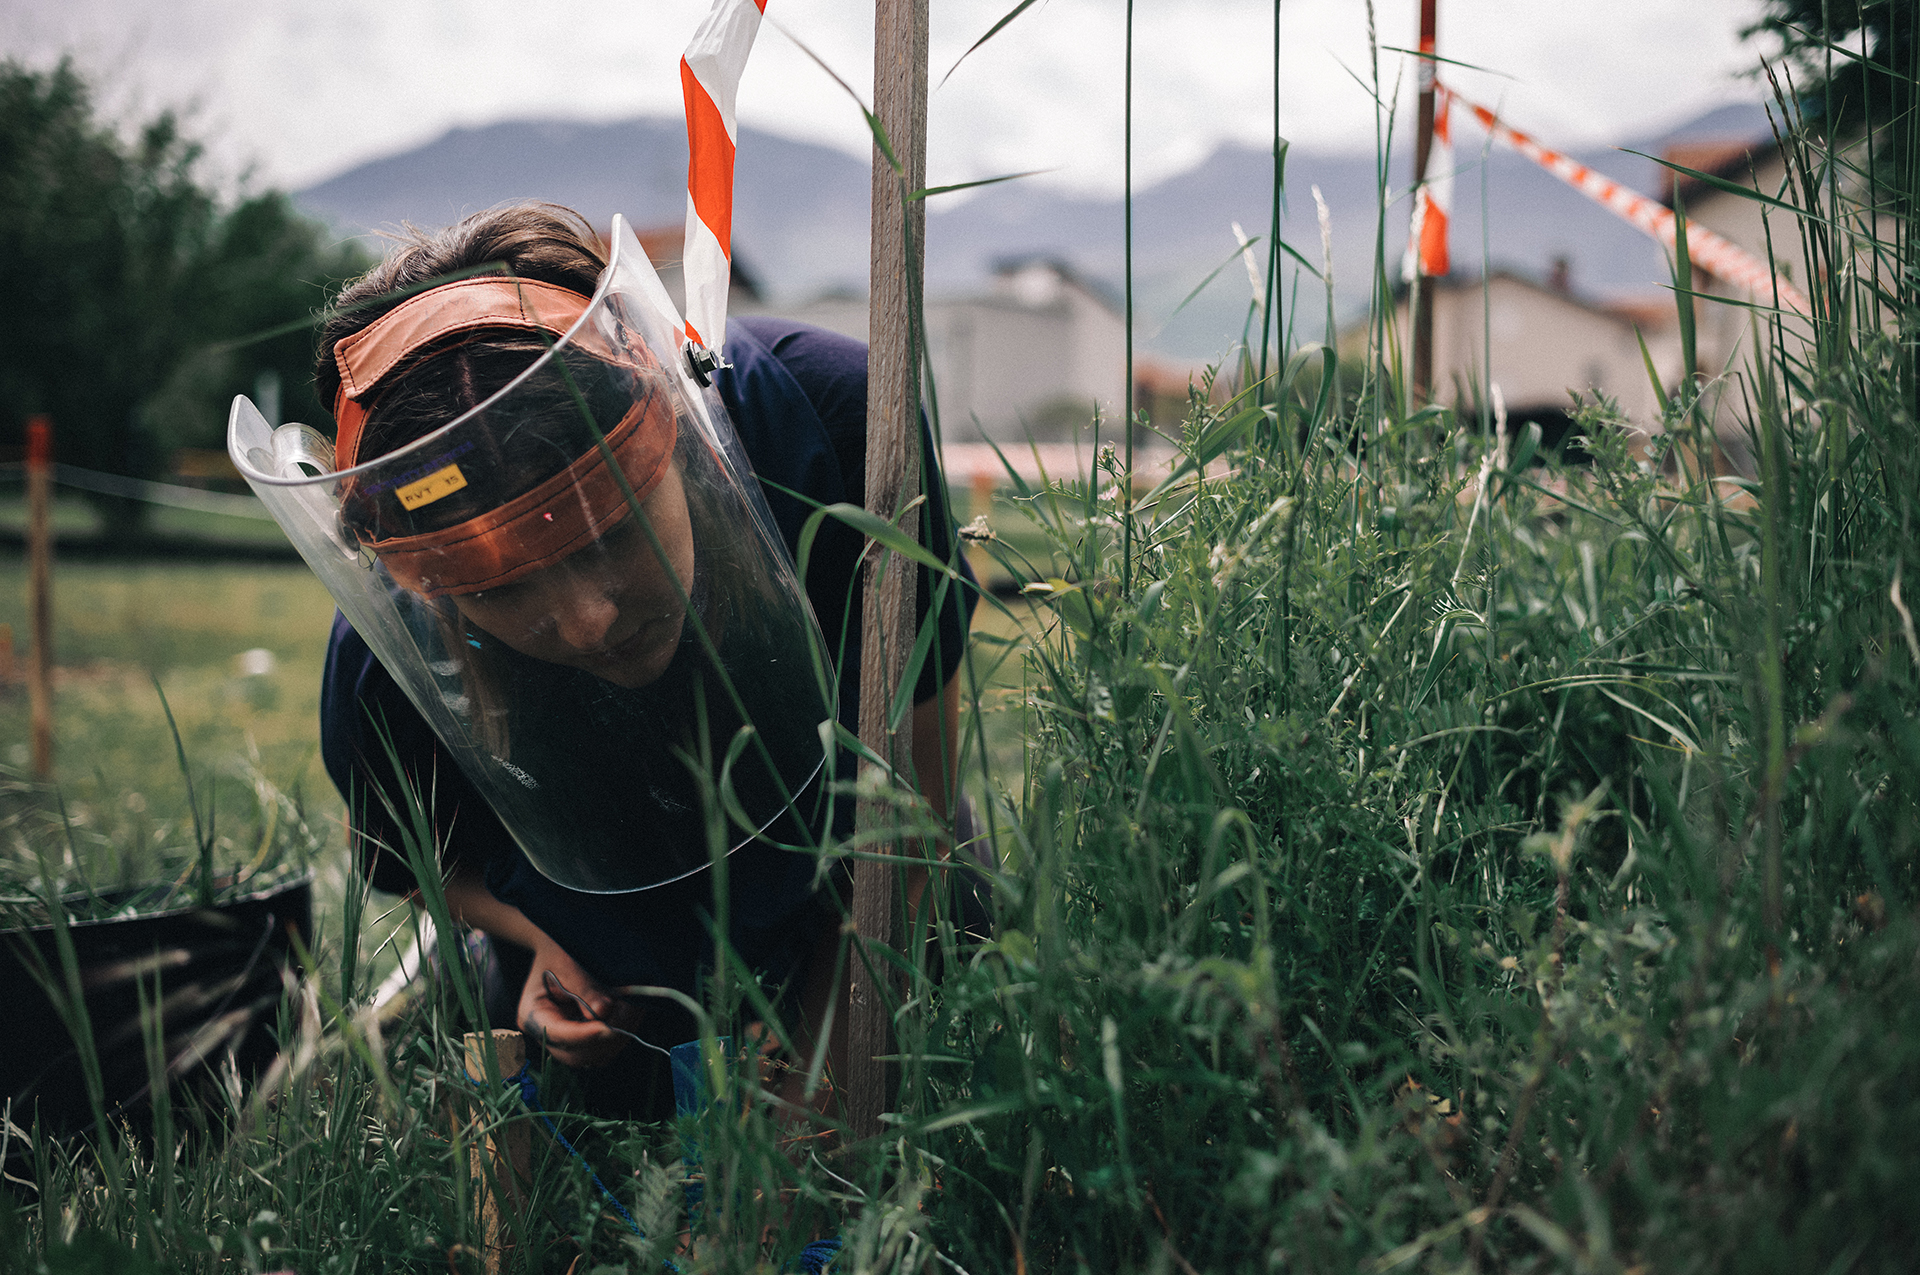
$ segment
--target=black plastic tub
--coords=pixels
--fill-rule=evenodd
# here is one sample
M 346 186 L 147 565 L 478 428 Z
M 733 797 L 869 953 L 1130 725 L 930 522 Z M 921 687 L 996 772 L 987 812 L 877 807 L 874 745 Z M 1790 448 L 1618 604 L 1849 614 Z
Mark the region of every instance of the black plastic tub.
M 252 1082 L 277 1054 L 275 1027 L 294 935 L 311 943 L 312 880 L 307 876 L 215 905 L 73 923 L 69 926 L 109 1114 L 141 1128 L 152 1091 L 142 1019 L 142 994 L 151 1010 L 157 980 L 160 1025 L 173 1091 L 208 1094 L 224 1084 L 229 1062 L 243 1085 Z M 0 1050 L 0 1097 L 10 1098 L 13 1123 L 58 1135 L 91 1128 L 92 1114 L 77 1045 L 39 980 L 34 977 L 29 949 L 35 950 L 61 987 L 65 982 L 52 925 L 0 930 L 0 1020 L 6 1023 L 7 1048 Z

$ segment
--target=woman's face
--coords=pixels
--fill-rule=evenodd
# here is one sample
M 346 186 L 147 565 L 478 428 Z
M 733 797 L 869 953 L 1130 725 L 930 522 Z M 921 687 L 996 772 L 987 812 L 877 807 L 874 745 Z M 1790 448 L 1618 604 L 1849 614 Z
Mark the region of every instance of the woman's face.
M 637 516 L 629 516 L 595 543 L 557 563 L 500 588 L 453 597 L 456 607 L 473 625 L 525 656 L 583 670 L 620 687 L 633 688 L 649 685 L 663 674 L 677 650 L 685 620 L 684 594 L 691 592 L 695 557 L 691 524 L 678 466 L 673 466 L 640 506 L 666 557 L 656 552 Z

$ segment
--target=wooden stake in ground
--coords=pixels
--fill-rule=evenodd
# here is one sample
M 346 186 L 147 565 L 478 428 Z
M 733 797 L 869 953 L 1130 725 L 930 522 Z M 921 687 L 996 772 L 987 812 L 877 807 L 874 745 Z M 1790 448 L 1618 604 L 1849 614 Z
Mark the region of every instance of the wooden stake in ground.
M 919 494 L 920 312 L 924 203 L 902 198 L 924 186 L 928 48 L 928 0 L 876 0 L 874 110 L 902 171 L 896 171 L 876 145 L 873 158 L 868 419 L 865 506 L 890 521 Z M 895 555 L 880 566 L 878 554 L 870 557 L 864 590 L 861 655 L 860 738 L 904 775 L 911 771 L 911 717 L 889 732 L 886 721 L 915 633 L 915 575 L 911 563 Z M 892 1052 L 885 962 L 857 956 L 849 965 L 848 1113 L 856 1138 L 875 1136 L 892 1095 L 888 1066 L 877 1059 Z M 897 868 L 868 860 L 854 868 L 854 925 L 861 945 L 895 944 Z M 891 812 L 881 803 L 862 803 L 858 817 L 863 833 L 891 821 Z M 899 524 L 910 534 L 918 533 L 918 512 Z
M 480 1197 L 484 1269 L 487 1275 L 497 1275 L 512 1244 L 511 1234 L 503 1219 L 503 1209 L 519 1207 L 523 1185 L 531 1180 L 529 1128 L 521 1121 L 482 1135 L 479 1130 L 488 1113 L 485 1103 L 474 1099 L 467 1105 L 474 1118 L 469 1136 L 470 1177 Z M 497 1028 L 489 1033 L 467 1033 L 463 1039 L 463 1064 L 469 1077 L 485 1083 L 489 1075 L 488 1060 L 493 1059 L 495 1074 L 504 1079 L 518 1074 L 526 1061 L 526 1047 L 522 1032 Z M 488 1185 L 490 1181 L 499 1188 L 500 1196 Z
M 49 416 L 33 416 L 27 423 L 26 475 L 29 510 L 28 548 L 29 560 L 29 606 L 31 630 L 29 677 L 32 763 L 37 780 L 50 781 L 53 773 L 52 674 L 52 607 L 51 590 L 52 530 L 50 511 L 52 479 L 52 426 Z
M 971 476 L 969 516 L 973 521 L 987 520 L 987 525 L 991 525 L 993 499 L 996 488 L 994 475 L 983 466 Z M 972 543 L 967 546 L 967 555 L 974 569 L 977 581 L 986 582 L 994 566 L 993 558 L 985 551 L 983 543 Z

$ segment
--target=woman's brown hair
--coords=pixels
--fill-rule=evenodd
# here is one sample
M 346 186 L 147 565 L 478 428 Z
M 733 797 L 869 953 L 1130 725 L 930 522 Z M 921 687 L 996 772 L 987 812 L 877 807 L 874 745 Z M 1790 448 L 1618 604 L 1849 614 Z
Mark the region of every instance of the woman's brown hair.
M 334 347 L 424 290 L 465 277 L 488 274 L 539 280 L 591 297 L 606 264 L 595 233 L 579 214 L 555 204 L 529 203 L 492 208 L 430 235 L 410 226 L 394 253 L 343 291 L 323 321 L 315 369 L 317 395 L 331 408 L 341 387 Z M 548 350 L 548 343 L 522 334 L 469 332 L 415 355 L 383 383 L 364 426 L 358 457 L 367 460 L 390 453 L 484 401 Z M 499 656 L 483 656 L 466 640 L 474 635 L 451 602 L 432 606 L 447 649 L 460 666 L 461 678 L 480 737 L 498 757 L 509 755 Z M 532 466 L 533 457 L 495 455 L 474 473 L 488 477 L 462 500 L 441 502 L 428 525 L 471 515 L 470 504 L 495 505 L 551 470 L 554 459 Z M 343 509 L 343 526 L 357 535 L 374 534 L 375 504 L 363 501 L 364 508 Z M 426 526 L 388 527 L 387 534 L 412 534 Z
M 343 291 L 323 321 L 316 359 L 316 391 L 322 403 L 333 405 L 341 384 L 334 353 L 337 342 L 363 329 L 424 288 L 470 275 L 491 273 L 541 280 L 591 297 L 606 263 L 595 232 L 579 214 L 558 205 L 524 202 L 474 214 L 432 235 L 408 226 L 404 240 L 389 257 Z M 499 386 L 475 385 L 471 367 L 447 370 L 479 396 L 463 406 L 471 407 Z M 371 429 L 360 454 L 369 458 L 410 440 L 373 437 Z M 462 348 L 481 355 L 495 342 L 469 343 Z M 503 343 L 516 352 L 524 352 L 525 341 Z
M 341 383 L 333 348 L 426 288 L 475 274 L 494 273 L 549 283 L 591 297 L 606 266 L 596 235 L 579 215 L 552 204 L 520 204 L 477 214 L 433 235 L 414 232 L 387 260 L 343 291 L 323 326 L 315 379 L 322 401 L 332 403 Z M 569 348 L 565 375 L 522 385 L 515 397 L 552 425 L 546 430 L 516 430 L 511 444 L 470 468 L 459 495 L 435 502 L 418 519 L 350 497 L 342 510 L 342 528 L 362 538 L 419 533 L 503 503 L 591 446 L 632 405 L 632 378 L 594 373 L 595 357 Z M 364 426 L 358 456 L 363 462 L 389 453 L 480 405 L 549 350 L 552 343 L 520 332 L 467 331 L 419 352 L 381 381 Z M 778 588 L 749 544 L 751 518 L 730 491 L 718 453 L 684 415 L 677 430 L 673 464 L 684 474 L 688 509 L 709 589 L 688 587 L 708 634 L 717 642 L 727 633 L 749 641 L 776 611 L 765 602 Z M 507 702 L 511 668 L 500 642 L 487 640 L 446 598 L 431 605 L 447 654 L 458 665 L 467 712 L 485 746 L 502 760 L 511 756 Z M 559 455 L 532 454 L 544 440 L 571 440 Z M 575 430 L 583 405 L 597 433 Z M 642 376 L 666 386 L 669 378 L 657 367 Z

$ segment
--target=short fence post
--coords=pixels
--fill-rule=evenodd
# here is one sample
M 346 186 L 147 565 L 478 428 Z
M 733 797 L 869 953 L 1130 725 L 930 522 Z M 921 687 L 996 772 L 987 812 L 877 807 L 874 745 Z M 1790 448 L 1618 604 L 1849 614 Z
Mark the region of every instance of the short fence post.
M 26 480 L 29 509 L 28 549 L 29 557 L 29 605 L 31 632 L 29 675 L 32 762 L 36 779 L 50 782 L 53 773 L 52 672 L 52 616 L 51 583 L 52 530 L 50 511 L 52 476 L 52 427 L 50 418 L 39 414 L 27 422 Z
M 990 530 L 993 500 L 997 485 L 993 472 L 983 465 L 971 474 L 969 514 L 972 520 L 985 520 Z M 984 586 L 988 584 L 993 564 L 992 558 L 986 551 L 983 543 L 969 543 L 966 549 L 977 580 Z
M 525 1122 L 517 1121 L 490 1132 L 482 1132 L 490 1110 L 482 1097 L 467 1104 L 474 1116 L 469 1143 L 470 1177 L 479 1195 L 483 1268 L 487 1275 L 497 1275 L 512 1244 L 511 1234 L 503 1221 L 503 1208 L 517 1207 L 531 1175 L 529 1130 Z M 525 1040 L 519 1030 L 495 1029 L 488 1033 L 467 1033 L 463 1039 L 463 1065 L 468 1076 L 484 1085 L 489 1077 L 489 1057 L 493 1062 L 492 1073 L 504 1080 L 518 1075 L 527 1060 Z

